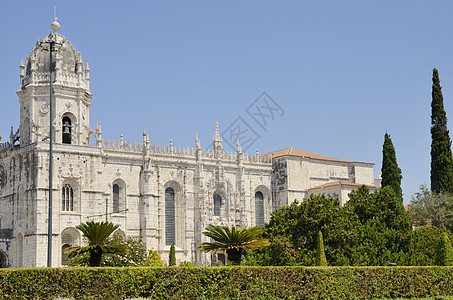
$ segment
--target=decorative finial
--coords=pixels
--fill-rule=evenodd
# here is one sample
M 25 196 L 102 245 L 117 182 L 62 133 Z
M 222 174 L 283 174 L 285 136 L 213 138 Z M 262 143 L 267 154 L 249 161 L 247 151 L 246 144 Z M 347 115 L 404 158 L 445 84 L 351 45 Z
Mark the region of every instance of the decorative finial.
M 214 140 L 221 141 L 221 139 L 219 131 L 219 122 L 217 121 L 215 122 L 216 128 L 215 133 Z
M 200 142 L 198 136 L 197 132 L 196 135 L 195 141 L 196 143 L 196 148 L 201 148 Z
M 238 136 L 237 138 L 237 145 L 236 143 L 237 147 L 237 151 L 238 153 L 242 153 L 242 151 L 239 141 Z
M 51 27 L 54 32 L 56 33 L 60 28 L 60 24 L 57 22 L 58 18 L 56 16 L 56 6 L 54 6 L 54 22 L 51 23 Z

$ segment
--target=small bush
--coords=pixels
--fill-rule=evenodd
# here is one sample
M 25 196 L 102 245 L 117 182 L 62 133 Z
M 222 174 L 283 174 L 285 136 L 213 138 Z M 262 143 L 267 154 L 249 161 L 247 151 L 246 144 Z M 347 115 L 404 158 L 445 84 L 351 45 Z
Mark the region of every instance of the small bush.
M 441 237 L 437 247 L 436 249 L 435 260 L 436 265 L 443 266 L 449 266 L 453 265 L 453 249 L 449 238 L 447 233 L 445 232 L 444 232 Z
M 169 266 L 176 266 L 176 257 L 175 248 L 175 244 L 173 243 L 170 248 L 169 259 Z
M 160 267 L 164 266 L 164 263 L 161 257 L 158 252 L 154 250 L 150 250 L 148 256 L 146 263 L 146 266 L 156 267 Z

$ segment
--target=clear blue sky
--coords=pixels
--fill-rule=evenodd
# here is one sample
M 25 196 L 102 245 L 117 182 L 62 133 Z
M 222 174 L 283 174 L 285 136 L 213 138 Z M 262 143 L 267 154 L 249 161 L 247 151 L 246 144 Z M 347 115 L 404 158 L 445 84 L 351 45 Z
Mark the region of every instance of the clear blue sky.
M 396 149 L 398 162 L 403 174 L 403 190 L 406 204 L 421 184 L 429 184 L 430 160 L 430 109 L 432 68 L 438 67 L 448 116 L 453 115 L 453 32 L 453 1 L 257 1 L 2 1 L 0 24 L 2 36 L 0 80 L 0 99 L 1 103 L 0 134 L 7 138 L 10 126 L 19 127 L 19 107 L 16 93 L 19 83 L 19 61 L 26 57 L 38 38 L 43 38 L 49 33 L 55 3 L 61 27 L 60 33 L 67 37 L 90 63 L 92 100 L 90 120 L 92 128 L 101 120 L 104 138 L 117 139 L 121 133 L 127 141 L 140 142 L 143 126 L 147 128 L 152 144 L 168 144 L 172 138 L 176 146 L 194 146 L 194 138 L 197 131 L 203 147 L 210 146 L 214 132 L 214 121 L 219 120 L 221 132 L 240 116 L 261 137 L 246 150 L 251 154 L 258 148 L 263 153 L 290 147 L 348 160 L 375 163 L 375 177 L 380 173 L 383 137 L 386 131 L 390 134 Z M 246 109 L 265 90 L 286 113 L 278 116 L 263 129 L 247 114 Z

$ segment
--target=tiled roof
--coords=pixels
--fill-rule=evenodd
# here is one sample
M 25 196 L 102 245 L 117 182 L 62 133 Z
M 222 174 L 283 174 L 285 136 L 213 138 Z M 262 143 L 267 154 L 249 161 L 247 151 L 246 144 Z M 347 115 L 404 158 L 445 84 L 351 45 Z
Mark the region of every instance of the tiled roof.
M 361 186 L 364 184 L 348 182 L 344 181 L 334 181 L 336 182 L 331 182 L 318 186 L 309 189 L 311 190 L 324 188 L 328 187 L 341 185 L 352 186 L 359 187 L 357 186 Z M 378 189 L 379 187 L 371 185 L 366 185 L 370 188 L 374 188 Z
M 326 156 L 309 152 L 296 149 L 292 148 L 288 148 L 286 149 L 270 152 L 262 155 L 272 157 L 272 154 L 274 158 L 275 158 L 287 156 L 302 157 L 318 160 L 330 161 L 348 163 L 352 163 L 349 161 L 343 160 Z

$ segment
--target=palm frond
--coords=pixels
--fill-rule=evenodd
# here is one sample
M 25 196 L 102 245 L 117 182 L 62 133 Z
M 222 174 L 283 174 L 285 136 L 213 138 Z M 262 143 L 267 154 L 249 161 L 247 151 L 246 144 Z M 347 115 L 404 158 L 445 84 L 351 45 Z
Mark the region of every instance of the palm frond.
M 205 242 L 198 245 L 197 250 L 205 252 L 216 252 L 218 251 L 225 252 L 230 249 L 243 250 L 247 252 L 258 249 L 257 248 L 270 245 L 269 239 L 256 239 L 263 232 L 263 228 L 257 226 L 249 228 L 245 227 L 240 228 L 215 225 L 209 224 L 203 234 L 213 239 L 216 242 Z
M 90 245 L 99 244 L 103 244 L 105 241 L 119 226 L 107 221 L 99 222 L 89 221 L 89 222 L 81 224 L 75 227 L 80 230 L 86 236 L 89 241 Z

